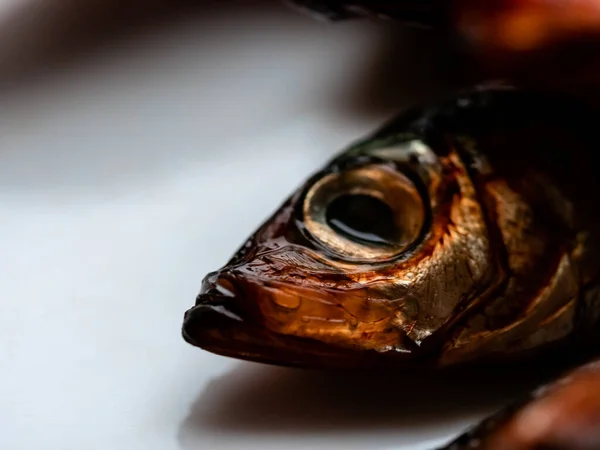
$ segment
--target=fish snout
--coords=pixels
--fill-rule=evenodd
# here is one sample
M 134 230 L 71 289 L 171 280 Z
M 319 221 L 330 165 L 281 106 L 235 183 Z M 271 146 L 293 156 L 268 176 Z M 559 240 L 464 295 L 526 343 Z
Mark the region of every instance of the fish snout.
M 201 290 L 196 300 L 196 305 L 185 313 L 182 333 L 185 340 L 195 346 L 204 347 L 233 333 L 239 327 L 248 321 L 248 314 L 240 304 L 243 294 L 240 286 L 229 276 L 220 272 L 214 272 L 207 275 L 203 281 Z

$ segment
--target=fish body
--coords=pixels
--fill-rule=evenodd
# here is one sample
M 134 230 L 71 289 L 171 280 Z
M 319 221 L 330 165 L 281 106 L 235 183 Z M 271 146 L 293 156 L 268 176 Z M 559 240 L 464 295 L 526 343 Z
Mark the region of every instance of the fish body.
M 540 355 L 553 355 L 598 347 L 597 325 L 600 317 L 600 212 L 592 200 L 600 191 L 594 156 L 600 147 L 600 134 L 588 125 L 600 117 L 598 111 L 562 95 L 486 85 L 424 107 L 409 108 L 372 135 L 352 145 L 306 180 L 249 239 L 224 267 L 206 276 L 195 306 L 184 315 L 183 336 L 191 344 L 220 355 L 278 365 L 324 368 L 439 368 L 471 363 L 513 361 Z
M 596 450 L 600 448 L 600 358 L 570 371 L 555 381 L 542 386 L 489 417 L 443 447 L 438 450 L 540 450 L 544 449 L 561 450 Z

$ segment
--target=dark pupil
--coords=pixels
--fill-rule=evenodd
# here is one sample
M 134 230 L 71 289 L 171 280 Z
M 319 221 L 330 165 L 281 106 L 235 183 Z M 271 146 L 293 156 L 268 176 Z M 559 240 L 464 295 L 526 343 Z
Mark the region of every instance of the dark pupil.
M 356 195 L 344 195 L 337 198 L 328 205 L 326 213 L 327 224 L 337 233 L 360 243 L 390 246 L 394 243 L 396 236 L 396 230 L 393 211 L 386 203 L 370 195 L 358 194 Z

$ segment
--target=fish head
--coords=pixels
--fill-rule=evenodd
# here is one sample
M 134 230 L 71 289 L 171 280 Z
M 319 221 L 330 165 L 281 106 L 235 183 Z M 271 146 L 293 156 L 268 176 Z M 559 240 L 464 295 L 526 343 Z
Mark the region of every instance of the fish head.
M 272 364 L 313 367 L 373 366 L 394 363 L 424 365 L 464 346 L 464 342 L 493 341 L 496 336 L 485 327 L 483 338 L 472 314 L 507 286 L 508 272 L 506 251 L 526 254 L 520 258 L 544 259 L 546 253 L 527 254 L 529 234 L 508 230 L 512 244 L 499 250 L 495 239 L 503 239 L 502 231 L 510 225 L 510 218 L 491 226 L 492 217 L 475 178 L 487 176 L 487 162 L 468 150 L 471 141 L 452 134 L 453 130 L 435 119 L 443 113 L 423 110 L 409 112 L 374 137 L 357 143 L 308 179 L 248 240 L 224 267 L 206 276 L 195 306 L 186 313 L 182 334 L 188 342 L 216 354 Z M 512 201 L 510 210 L 524 202 L 511 197 L 513 190 L 487 190 L 487 199 Z

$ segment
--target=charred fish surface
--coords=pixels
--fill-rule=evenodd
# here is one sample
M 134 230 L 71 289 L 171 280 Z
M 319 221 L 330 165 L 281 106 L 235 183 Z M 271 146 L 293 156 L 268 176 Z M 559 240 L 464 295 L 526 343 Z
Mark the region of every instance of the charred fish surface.
M 600 316 L 599 278 L 600 272 L 600 210 L 589 201 L 600 193 L 600 182 L 592 157 L 600 147 L 600 134 L 589 124 L 600 118 L 600 112 L 561 95 L 498 87 L 481 87 L 427 107 L 410 108 L 373 135 L 351 146 L 306 181 L 249 239 L 223 268 L 206 276 L 195 306 L 185 313 L 183 336 L 188 343 L 220 355 L 278 365 L 323 368 L 438 368 L 485 361 L 512 361 L 550 352 L 554 358 L 561 352 L 597 345 L 596 325 Z

